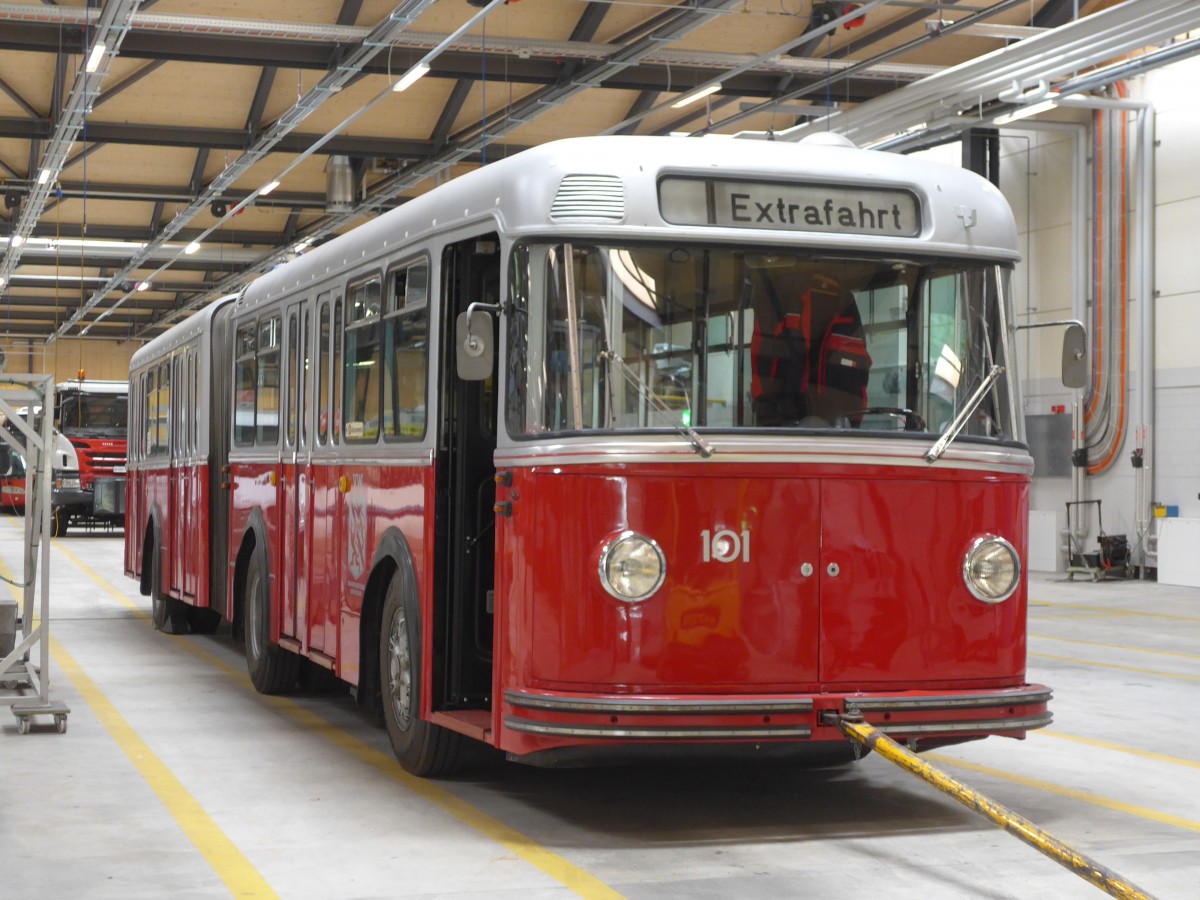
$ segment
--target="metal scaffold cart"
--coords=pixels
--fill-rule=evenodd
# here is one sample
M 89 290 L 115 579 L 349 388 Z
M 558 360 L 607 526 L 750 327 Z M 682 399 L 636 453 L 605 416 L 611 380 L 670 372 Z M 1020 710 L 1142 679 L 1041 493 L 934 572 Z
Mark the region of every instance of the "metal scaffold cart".
M 0 476 L 12 481 L 23 468 L 25 509 L 23 555 L 20 573 L 0 559 L 0 573 L 10 590 L 0 593 L 0 706 L 7 705 L 17 718 L 19 733 L 27 734 L 36 715 L 51 716 L 59 732 L 66 732 L 69 709 L 63 702 L 50 700 L 49 655 L 49 568 L 54 395 L 54 379 L 48 375 L 11 375 L 0 373 L 0 411 L 5 421 L 0 430 Z M 9 595 L 19 595 L 17 602 L 9 601 Z

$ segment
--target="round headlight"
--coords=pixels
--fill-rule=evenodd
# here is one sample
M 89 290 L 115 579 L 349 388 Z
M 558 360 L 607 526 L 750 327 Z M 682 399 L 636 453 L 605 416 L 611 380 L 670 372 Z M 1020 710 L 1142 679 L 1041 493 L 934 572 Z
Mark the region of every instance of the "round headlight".
M 998 603 L 1007 599 L 1017 588 L 1020 576 L 1020 562 L 1016 551 L 1008 541 L 992 535 L 987 535 L 976 540 L 966 554 L 963 567 L 963 579 L 968 589 L 974 597 L 986 603 Z
M 599 573 L 601 584 L 610 595 L 619 600 L 627 602 L 636 602 L 648 598 L 663 584 L 666 572 L 665 558 L 657 544 L 651 539 L 632 531 L 626 531 L 612 539 L 602 550 L 599 563 Z

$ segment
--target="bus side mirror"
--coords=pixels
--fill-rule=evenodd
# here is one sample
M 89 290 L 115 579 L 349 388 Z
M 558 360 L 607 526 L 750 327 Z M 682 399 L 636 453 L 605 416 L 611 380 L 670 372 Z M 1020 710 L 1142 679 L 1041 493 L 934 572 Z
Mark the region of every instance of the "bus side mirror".
M 1075 389 L 1085 387 L 1088 371 L 1086 345 L 1086 330 L 1080 322 L 1069 322 L 1063 340 L 1062 365 L 1062 381 L 1064 386 Z
M 0 477 L 13 477 L 12 450 L 6 443 L 0 442 Z
M 492 376 L 494 364 L 493 320 L 488 312 L 481 310 L 463 312 L 456 319 L 456 365 L 458 377 L 466 381 L 481 381 Z

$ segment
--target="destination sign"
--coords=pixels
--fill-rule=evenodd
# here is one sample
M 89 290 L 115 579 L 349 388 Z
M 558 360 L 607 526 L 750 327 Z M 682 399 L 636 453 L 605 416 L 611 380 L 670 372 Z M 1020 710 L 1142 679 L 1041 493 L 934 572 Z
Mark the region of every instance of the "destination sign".
M 918 237 L 921 229 L 921 209 L 917 197 L 909 191 L 838 185 L 757 182 L 704 179 L 665 178 L 659 183 L 660 207 L 664 219 L 672 224 L 903 237 Z

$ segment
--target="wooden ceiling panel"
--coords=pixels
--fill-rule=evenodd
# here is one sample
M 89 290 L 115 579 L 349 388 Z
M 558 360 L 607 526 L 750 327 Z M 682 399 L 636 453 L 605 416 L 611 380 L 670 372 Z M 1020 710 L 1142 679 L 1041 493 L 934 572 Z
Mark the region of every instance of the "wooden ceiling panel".
M 693 0 L 613 0 L 509 0 L 431 63 L 433 71 L 401 94 L 388 94 L 388 85 L 480 10 L 466 0 L 440 0 L 429 7 L 393 47 L 364 62 L 364 69 L 267 149 L 262 135 L 324 76 L 355 56 L 358 39 L 399 7 L 398 0 L 163 0 L 143 4 L 90 104 L 86 132 L 56 145 L 55 71 L 65 59 L 63 84 L 69 92 L 84 58 L 78 14 L 88 0 L 8 4 L 0 4 L 0 193 L 14 205 L 0 204 L 0 268 L 18 260 L 0 294 L 0 322 L 32 298 L 46 335 L 55 329 L 52 303 L 88 304 L 101 282 L 78 282 L 129 270 L 85 318 L 88 322 L 161 263 L 124 257 L 46 261 L 43 253 L 8 252 L 8 234 L 26 224 L 20 210 L 38 207 L 29 235 L 79 235 L 85 219 L 89 239 L 146 241 L 156 234 L 176 247 L 217 225 L 213 200 L 231 207 L 309 153 L 274 191 L 203 237 L 203 253 L 153 276 L 154 288 L 130 298 L 98 326 L 148 338 L 159 332 L 172 304 L 184 304 L 212 284 L 319 229 L 348 227 L 363 221 L 366 208 L 346 219 L 324 213 L 326 170 L 330 153 L 351 155 L 369 192 L 415 163 L 438 175 L 406 188 L 395 202 L 429 191 L 434 184 L 530 145 L 566 136 L 594 134 L 661 104 L 632 127 L 639 134 L 712 127 L 719 132 L 782 129 L 795 124 L 798 101 L 762 106 L 818 82 L 823 73 L 758 69 L 730 74 L 741 63 L 802 35 L 811 23 L 814 0 L 743 0 L 728 13 L 700 18 Z M 867 13 L 866 25 L 815 42 L 805 53 L 829 65 L 876 58 L 911 41 L 914 47 L 886 62 L 950 66 L 999 48 L 998 39 L 963 35 L 927 37 L 926 18 L 959 19 L 1009 3 L 988 21 L 1013 25 L 1069 20 L 1075 0 L 962 0 L 944 3 L 891 0 Z M 813 89 L 810 102 L 857 102 L 908 82 L 860 77 Z M 37 189 L 36 176 L 51 147 L 60 150 L 62 201 Z M 679 111 L 667 104 L 688 89 L 724 76 L 722 92 Z M 653 26 L 696 19 L 698 28 L 648 38 Z M 61 273 L 58 300 L 44 282 L 22 282 L 21 275 Z M 603 67 L 605 46 L 632 56 L 631 65 Z M 1085 16 L 1118 0 L 1085 0 Z M 336 135 L 343 122 L 382 95 L 382 99 Z M 247 151 L 266 154 L 248 169 Z M 460 161 L 455 142 L 467 142 L 468 155 Z M 509 127 L 512 112 L 520 110 L 522 125 Z
M 71 182 L 97 182 L 106 184 L 123 183 L 134 185 L 157 185 L 174 187 L 186 182 L 190 175 L 196 152 L 188 148 L 166 147 L 150 148 L 136 145 L 104 144 L 98 146 L 81 159 L 62 169 L 59 180 L 64 183 Z M 76 143 L 69 158 L 77 157 L 81 148 Z
M 146 124 L 176 121 L 194 127 L 242 129 L 258 80 L 257 69 L 246 66 L 220 66 L 204 63 L 173 61 L 165 65 L 96 110 L 95 116 L 98 121 L 120 121 L 125 123 Z

